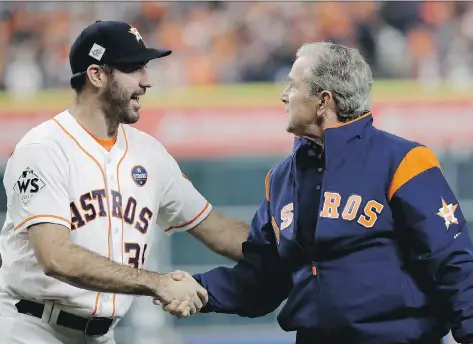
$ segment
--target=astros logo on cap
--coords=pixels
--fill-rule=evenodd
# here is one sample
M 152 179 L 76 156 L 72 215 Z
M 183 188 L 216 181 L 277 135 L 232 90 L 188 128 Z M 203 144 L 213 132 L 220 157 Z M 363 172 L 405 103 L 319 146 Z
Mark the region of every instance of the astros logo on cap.
M 135 35 L 136 38 L 138 42 L 141 40 L 142 40 L 142 36 L 140 34 L 137 29 L 130 25 L 130 29 L 131 28 L 128 32 L 134 35 Z
M 139 187 L 144 186 L 147 180 L 147 173 L 146 169 L 142 166 L 141 165 L 137 165 L 132 168 L 132 172 L 131 174 L 134 181 Z

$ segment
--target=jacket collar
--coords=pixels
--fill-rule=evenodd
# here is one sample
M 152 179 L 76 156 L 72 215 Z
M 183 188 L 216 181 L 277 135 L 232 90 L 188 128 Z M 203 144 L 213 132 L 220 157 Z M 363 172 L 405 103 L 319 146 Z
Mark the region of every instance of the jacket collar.
M 366 127 L 372 124 L 373 120 L 371 112 L 368 112 L 363 115 L 353 120 L 335 125 L 335 126 L 324 128 L 324 140 L 331 139 L 335 139 L 340 141 L 347 142 L 356 137 L 360 137 L 361 138 Z
M 373 119 L 371 112 L 369 112 L 353 120 L 346 122 L 337 124 L 336 126 L 328 127 L 324 129 L 324 153 L 332 156 L 334 155 L 342 155 L 346 145 L 355 138 L 362 138 L 366 128 L 372 125 Z M 295 136 L 294 141 L 293 152 L 295 153 L 300 147 L 311 145 L 315 146 L 318 145 L 306 138 L 299 137 Z

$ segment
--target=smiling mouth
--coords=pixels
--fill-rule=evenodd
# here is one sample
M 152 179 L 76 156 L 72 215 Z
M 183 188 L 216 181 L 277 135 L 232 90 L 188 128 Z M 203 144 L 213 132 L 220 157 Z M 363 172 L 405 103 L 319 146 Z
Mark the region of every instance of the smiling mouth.
M 133 95 L 135 96 L 131 96 L 131 99 L 136 101 L 139 102 L 140 96 L 138 95 Z

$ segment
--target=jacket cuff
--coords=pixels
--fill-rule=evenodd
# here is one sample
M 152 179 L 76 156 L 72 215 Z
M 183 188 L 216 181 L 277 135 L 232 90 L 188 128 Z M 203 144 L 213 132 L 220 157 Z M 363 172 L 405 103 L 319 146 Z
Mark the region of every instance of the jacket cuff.
M 199 313 L 208 313 L 213 312 L 213 310 L 211 306 L 211 295 L 209 291 L 207 289 L 208 295 L 208 301 L 206 305 L 202 307 Z M 202 282 L 202 275 L 200 274 L 196 274 L 192 276 L 202 287 L 206 289 Z

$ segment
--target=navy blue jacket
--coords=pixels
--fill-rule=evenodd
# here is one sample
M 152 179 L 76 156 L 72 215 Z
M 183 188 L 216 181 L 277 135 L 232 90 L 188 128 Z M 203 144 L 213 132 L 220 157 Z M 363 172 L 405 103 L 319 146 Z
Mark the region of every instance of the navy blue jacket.
M 298 331 L 297 343 L 329 343 L 376 344 L 431 343 L 443 337 L 451 329 L 456 340 L 461 343 L 473 342 L 473 248 L 461 209 L 443 175 L 437 159 L 431 149 L 380 130 L 373 126 L 371 113 L 351 122 L 324 130 L 324 170 L 318 199 L 312 199 L 303 191 L 319 189 L 317 174 L 301 173 L 312 156 L 307 153 L 314 144 L 305 139 L 296 139 L 294 153 L 272 169 L 266 179 L 266 196 L 252 221 L 248 239 L 243 245 L 244 258 L 233 268 L 219 268 L 193 276 L 209 291 L 209 301 L 203 311 L 236 314 L 247 317 L 257 317 L 272 312 L 287 298 L 286 303 L 278 316 L 279 325 L 286 331 Z

